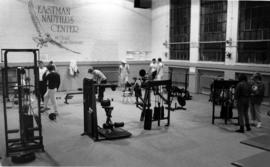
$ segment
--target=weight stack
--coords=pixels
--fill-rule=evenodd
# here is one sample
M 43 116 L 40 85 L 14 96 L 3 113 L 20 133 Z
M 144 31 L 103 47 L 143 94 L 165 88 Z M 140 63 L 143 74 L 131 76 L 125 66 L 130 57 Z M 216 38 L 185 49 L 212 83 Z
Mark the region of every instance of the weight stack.
M 28 141 L 34 138 L 34 131 L 30 129 L 33 129 L 34 125 L 33 120 L 33 116 L 31 115 L 25 115 L 24 113 L 23 118 L 23 135 L 24 139 L 26 139 Z
M 145 114 L 144 129 L 147 130 L 151 130 L 152 120 L 152 109 L 147 109 L 145 110 Z

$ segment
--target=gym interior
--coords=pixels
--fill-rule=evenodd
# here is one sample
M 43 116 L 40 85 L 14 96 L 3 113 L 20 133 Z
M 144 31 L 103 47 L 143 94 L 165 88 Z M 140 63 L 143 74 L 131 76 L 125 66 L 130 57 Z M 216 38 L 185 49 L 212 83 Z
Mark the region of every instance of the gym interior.
M 231 166 L 262 167 L 270 165 L 270 20 L 270 1 L 239 0 L 34 0 L 0 0 L 0 46 L 1 50 L 0 99 L 0 166 L 137 166 L 226 167 Z M 255 72 L 260 74 L 264 88 L 263 99 L 260 106 L 261 127 L 251 126 L 251 130 L 240 133 L 235 132 L 239 127 L 239 115 L 234 93 L 240 79 L 244 74 L 249 81 Z M 38 65 L 41 60 L 46 65 L 51 62 L 60 77 L 60 84 L 55 94 L 57 106 L 57 114 L 53 114 L 53 107 L 50 100 L 46 112 L 40 95 L 39 74 Z M 153 58 L 161 60 L 163 74 L 161 79 L 151 78 L 150 64 Z M 105 75 L 108 83 L 97 83 L 89 73 L 89 68 L 97 69 Z M 119 68 L 123 63 L 129 66 L 127 83 L 123 85 L 119 84 L 121 76 Z M 104 94 L 103 100 L 97 99 L 102 89 Z

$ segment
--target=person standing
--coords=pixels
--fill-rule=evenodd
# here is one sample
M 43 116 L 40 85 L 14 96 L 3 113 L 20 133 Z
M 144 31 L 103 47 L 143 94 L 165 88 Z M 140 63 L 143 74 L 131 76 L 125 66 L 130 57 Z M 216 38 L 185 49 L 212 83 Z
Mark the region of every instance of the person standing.
M 47 90 L 46 82 L 43 80 L 43 75 L 46 73 L 47 69 L 44 65 L 43 61 L 39 61 L 38 63 L 39 67 L 39 90 L 41 101 L 44 102 L 44 96 Z
M 252 119 L 255 123 L 256 120 L 257 124 L 256 127 L 259 128 L 261 128 L 262 125 L 261 120 L 261 116 L 260 107 L 263 100 L 265 88 L 263 82 L 262 83 L 262 78 L 260 73 L 255 73 L 252 78 L 253 80 L 253 82 L 251 82 L 251 91 L 250 106 L 250 110 Z
M 157 75 L 156 80 L 162 80 L 163 79 L 164 71 L 164 64 L 162 63 L 162 59 L 160 58 L 158 58 L 157 69 Z
M 45 81 L 47 84 L 47 90 L 44 97 L 44 109 L 45 111 L 49 109 L 48 106 L 48 102 L 50 99 L 53 106 L 54 110 L 54 111 L 57 115 L 58 113 L 56 99 L 55 95 L 58 88 L 59 88 L 60 84 L 60 76 L 55 70 L 55 66 L 51 64 L 52 65 L 48 65 L 47 68 L 49 72 L 45 77 Z
M 157 73 L 157 63 L 155 58 L 153 58 L 152 61 L 149 66 L 149 73 L 151 74 L 151 78 L 153 81 L 156 77 Z
M 93 69 L 93 67 L 91 67 L 88 69 L 88 73 L 92 74 L 93 75 L 93 79 L 96 80 L 97 83 L 100 84 L 106 84 L 107 82 L 107 78 L 101 71 L 97 69 Z M 100 103 L 103 100 L 105 88 L 103 87 L 99 87 L 98 100 Z
M 125 60 L 122 60 L 120 66 L 119 65 L 120 80 L 120 87 L 124 88 L 123 90 L 124 92 L 126 88 L 125 86 L 128 81 L 128 76 L 130 72 L 129 70 L 129 66 Z
M 239 118 L 240 129 L 236 130 L 236 132 L 243 133 L 245 132 L 244 127 L 245 124 L 246 126 L 246 130 L 249 131 L 251 130 L 249 122 L 248 110 L 249 106 L 250 88 L 249 84 L 248 84 L 246 75 L 242 74 L 239 77 L 239 82 L 236 86 L 235 93 L 235 99 L 237 103 L 238 116 Z

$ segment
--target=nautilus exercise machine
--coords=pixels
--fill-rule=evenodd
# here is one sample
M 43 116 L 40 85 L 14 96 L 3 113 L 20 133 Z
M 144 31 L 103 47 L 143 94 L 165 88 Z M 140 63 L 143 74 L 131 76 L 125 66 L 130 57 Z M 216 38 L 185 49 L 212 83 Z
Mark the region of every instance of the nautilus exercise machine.
M 157 121 L 158 122 L 158 126 L 160 126 L 160 121 L 163 120 L 167 120 L 167 122 L 166 126 L 170 126 L 170 121 L 171 101 L 171 97 L 172 83 L 171 79 L 167 80 L 162 80 L 158 81 L 152 80 L 148 80 L 146 74 L 145 70 L 140 70 L 139 74 L 142 78 L 142 82 L 141 87 L 139 86 L 140 85 L 135 85 L 134 92 L 135 90 L 136 102 L 136 107 L 142 110 L 140 120 L 145 122 L 144 123 L 144 129 L 149 130 L 151 130 L 153 121 Z M 151 110 L 151 93 L 152 91 L 155 98 L 155 108 L 154 106 Z M 143 96 L 142 93 L 141 89 L 142 88 L 146 89 Z M 165 103 L 168 107 L 164 107 Z M 167 112 L 165 115 L 165 110 L 167 110 Z M 156 105 L 157 102 L 157 107 Z
M 215 119 L 224 119 L 225 124 L 227 124 L 227 121 L 230 119 L 234 119 L 238 120 L 238 117 L 233 117 L 234 99 L 235 101 L 234 96 L 235 88 L 238 82 L 239 81 L 231 80 L 214 80 L 211 86 L 212 106 L 212 124 L 214 124 Z M 221 110 L 220 111 L 220 115 L 218 116 L 216 116 L 216 105 L 220 105 Z
M 98 125 L 97 113 L 96 102 L 96 89 L 101 87 L 106 88 L 110 88 L 114 91 L 116 89 L 117 85 L 111 84 L 96 84 L 94 80 L 86 78 L 84 78 L 83 83 L 83 92 L 84 124 L 84 133 L 81 135 L 87 135 L 95 141 L 98 141 L 104 139 L 110 140 L 115 139 L 126 138 L 131 136 L 131 133 L 121 128 L 124 124 L 122 123 L 114 123 L 111 121 L 112 113 L 113 108 L 110 103 L 110 100 L 104 100 L 100 102 L 102 107 L 105 111 L 107 118 L 106 123 L 103 124 L 103 128 Z
M 12 157 L 12 160 L 19 162 L 24 162 L 29 161 L 34 159 L 34 152 L 39 151 L 44 151 L 42 131 L 40 108 L 40 101 L 38 81 L 39 79 L 39 72 L 37 64 L 37 61 L 39 57 L 39 49 L 1 49 L 1 59 L 4 63 L 4 67 L 2 68 L 3 100 L 4 125 L 6 145 L 6 155 Z M 33 54 L 33 62 L 28 63 L 32 65 L 19 67 L 17 66 L 12 66 L 12 64 L 8 62 L 8 56 L 10 52 L 27 52 Z M 17 93 L 18 99 L 18 128 L 13 128 L 16 124 L 14 119 L 9 120 L 10 116 L 13 115 L 12 118 L 14 118 L 15 111 L 17 108 L 8 108 L 6 103 L 9 103 L 9 98 L 13 93 Z M 16 88 L 17 92 L 9 92 L 10 85 L 9 82 L 9 71 L 16 69 L 17 77 L 17 84 L 12 86 Z M 33 100 L 35 96 L 37 100 Z M 12 126 L 11 128 L 10 122 L 12 122 Z M 31 81 L 32 76 L 34 80 Z

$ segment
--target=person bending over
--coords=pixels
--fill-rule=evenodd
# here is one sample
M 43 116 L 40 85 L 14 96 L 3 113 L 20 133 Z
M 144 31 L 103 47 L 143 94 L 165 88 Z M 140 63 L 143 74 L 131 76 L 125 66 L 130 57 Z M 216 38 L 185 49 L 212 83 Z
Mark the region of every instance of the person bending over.
M 106 84 L 107 82 L 107 78 L 100 70 L 96 69 L 95 69 L 92 67 L 91 66 L 88 70 L 88 74 L 89 73 L 93 75 L 93 79 L 99 84 Z M 103 100 L 105 88 L 103 87 L 99 87 L 98 100 L 99 102 Z
M 57 115 L 58 114 L 57 107 L 56 99 L 55 94 L 60 85 L 60 76 L 55 70 L 55 66 L 53 65 L 48 65 L 47 68 L 49 72 L 45 77 L 45 81 L 47 84 L 47 90 L 44 97 L 44 110 L 48 110 L 48 103 L 49 99 L 50 99 L 54 109 L 54 111 Z

